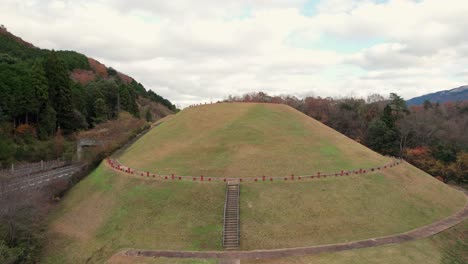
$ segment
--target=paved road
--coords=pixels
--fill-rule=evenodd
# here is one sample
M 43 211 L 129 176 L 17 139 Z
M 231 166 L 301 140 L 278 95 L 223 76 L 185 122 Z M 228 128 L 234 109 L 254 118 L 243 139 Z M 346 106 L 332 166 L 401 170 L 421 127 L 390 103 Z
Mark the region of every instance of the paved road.
M 117 254 L 128 257 L 163 257 L 186 258 L 201 258 L 205 259 L 212 258 L 216 258 L 236 260 L 243 259 L 274 258 L 280 258 L 284 257 L 310 255 L 327 252 L 337 252 L 341 251 L 365 248 L 374 247 L 385 245 L 396 244 L 424 238 L 434 235 L 458 224 L 468 218 L 468 200 L 462 210 L 451 216 L 423 227 L 403 233 L 384 237 L 380 237 L 346 243 L 324 245 L 296 248 L 288 248 L 268 250 L 240 251 L 178 251 L 156 250 L 141 250 L 135 249 L 125 250 Z M 462 190 L 465 194 L 466 198 L 468 199 L 468 191 Z
M 5 195 L 9 193 L 27 190 L 30 189 L 37 189 L 49 184 L 56 180 L 70 177 L 77 172 L 81 170 L 82 166 L 83 165 L 75 164 L 62 167 L 47 171 L 45 171 L 30 175 L 27 177 L 19 177 L 10 181 L 7 183 L 0 185 L 0 196 Z

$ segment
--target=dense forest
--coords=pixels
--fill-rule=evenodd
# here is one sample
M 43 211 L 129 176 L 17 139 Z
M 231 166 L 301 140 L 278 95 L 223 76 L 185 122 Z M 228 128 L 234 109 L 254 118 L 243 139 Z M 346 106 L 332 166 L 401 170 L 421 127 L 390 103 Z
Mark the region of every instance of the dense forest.
M 9 33 L 6 29 L 2 28 L 0 35 L 0 162 L 5 164 L 15 161 L 30 161 L 53 158 L 44 150 L 49 147 L 45 143 L 59 132 L 68 135 L 76 131 L 85 130 L 107 120 L 116 119 L 120 111 L 126 111 L 136 116 L 151 119 L 151 113 L 140 113 L 137 101 L 138 97 L 142 97 L 163 105 L 172 111 L 177 109 L 171 102 L 150 90 L 146 90 L 143 85 L 111 68 L 107 68 L 103 65 L 79 53 L 71 51 L 53 51 L 37 48 Z M 95 77 L 85 82 L 81 82 L 73 79 L 74 74 L 78 76 L 82 72 Z M 90 62 L 97 64 L 103 69 L 94 69 Z
M 410 163 L 446 182 L 450 181 L 462 184 L 468 184 L 468 137 L 466 133 L 468 129 L 468 101 L 455 103 L 449 102 L 442 104 L 426 101 L 423 105 L 408 107 L 402 97 L 393 93 L 387 98 L 377 94 L 371 95 L 366 98 L 332 98 L 308 97 L 301 99 L 291 96 L 270 96 L 262 92 L 257 92 L 237 97 L 229 96 L 226 101 L 235 102 L 267 102 L 287 104 L 333 128 L 351 138 L 382 154 L 405 158 Z

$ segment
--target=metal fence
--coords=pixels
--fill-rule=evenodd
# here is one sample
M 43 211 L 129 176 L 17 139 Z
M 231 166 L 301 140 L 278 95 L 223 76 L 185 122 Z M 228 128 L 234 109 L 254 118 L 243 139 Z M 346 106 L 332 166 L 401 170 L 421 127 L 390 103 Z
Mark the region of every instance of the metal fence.
M 79 172 L 83 169 L 83 165 L 79 164 L 74 164 L 50 170 L 36 173 L 26 178 L 17 178 L 13 181 L 6 183 L 0 183 L 0 196 L 13 192 L 30 189 L 37 189 L 50 184 L 54 181 L 59 179 L 68 178 Z
M 56 160 L 42 161 L 34 163 L 11 164 L 9 168 L 4 169 L 0 170 L 0 178 L 7 178 L 19 176 L 23 176 L 33 174 L 38 172 L 45 171 L 64 166 L 67 164 L 63 161 L 58 159 Z

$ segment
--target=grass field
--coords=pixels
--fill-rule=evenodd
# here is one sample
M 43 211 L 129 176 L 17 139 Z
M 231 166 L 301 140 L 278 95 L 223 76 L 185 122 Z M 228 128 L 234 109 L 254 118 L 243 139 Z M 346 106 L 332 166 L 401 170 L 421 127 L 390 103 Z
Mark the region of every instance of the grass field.
M 392 245 L 334 253 L 325 253 L 314 256 L 296 257 L 292 257 L 277 259 L 249 260 L 242 261 L 242 264 L 262 264 L 266 263 L 277 264 L 307 264 L 311 263 L 316 264 L 372 264 L 376 263 L 383 264 L 417 264 L 421 263 L 428 264 L 463 264 L 468 263 L 468 220 L 452 228 L 430 238 L 414 241 L 396 245 Z
M 468 221 L 465 221 L 460 224 L 452 228 L 430 238 L 405 243 L 397 245 L 391 245 L 334 253 L 325 253 L 313 256 L 291 257 L 276 259 L 248 260 L 242 260 L 240 264 L 264 264 L 268 263 L 277 264 L 350 264 L 413 264 L 417 263 L 434 264 L 463 264 L 468 263 Z M 114 259 L 109 263 L 116 264 L 158 264 L 162 263 L 173 264 L 210 264 L 218 263 L 219 260 L 215 259 L 208 260 L 196 259 L 159 258 L 155 259 L 143 258 L 127 258 L 119 257 Z
M 277 175 L 311 173 L 381 165 L 389 160 L 287 106 L 256 104 L 218 104 L 184 110 L 149 132 L 128 149 L 119 159 L 123 163 L 137 168 L 168 173 L 204 175 L 214 177 L 252 177 L 260 175 Z M 443 218 L 461 209 L 465 202 L 464 195 L 408 164 L 404 164 L 378 173 L 312 180 L 301 183 L 279 182 L 241 183 L 241 248 L 246 250 L 317 245 L 325 243 L 336 243 L 398 233 L 419 227 Z M 225 189 L 222 183 L 202 183 L 146 180 L 113 171 L 105 165 L 101 166 L 70 191 L 50 220 L 48 242 L 42 263 L 102 263 L 120 249 L 127 248 L 189 250 L 221 250 L 222 222 Z M 414 243 L 414 250 L 431 248 L 425 243 Z M 363 250 L 364 254 L 388 256 L 384 253 Z M 391 248 L 395 252 L 412 249 Z M 202 263 L 217 263 L 210 260 Z M 166 263 L 159 259 L 155 263 Z M 172 259 L 169 263 L 179 263 Z
M 222 219 L 224 196 L 224 187 L 220 184 L 203 185 L 189 182 L 158 182 L 141 180 L 118 175 L 102 164 L 98 169 L 72 189 L 57 212 L 52 216 L 45 255 L 42 263 L 99 263 L 103 262 L 119 249 L 128 247 L 195 250 L 212 249 L 221 249 Z
M 243 184 L 241 188 L 241 223 L 242 249 L 268 249 L 309 245 L 316 245 L 350 241 L 405 232 L 441 219 L 455 212 L 464 206 L 465 200 L 461 192 L 451 190 L 446 186 L 408 164 L 404 164 L 377 174 L 358 175 L 347 177 L 333 177 L 300 183 L 284 182 L 279 183 Z
M 309 174 L 314 174 L 318 171 L 331 172 L 338 170 L 381 165 L 388 160 L 317 121 L 286 105 L 233 103 L 204 106 L 184 110 L 143 137 L 126 151 L 119 159 L 123 164 L 139 169 L 168 174 L 173 173 L 184 175 L 219 177 L 257 177 L 262 175 L 275 176 Z
M 433 237 L 416 241 L 409 242 L 397 245 L 391 245 L 334 253 L 326 253 L 312 256 L 294 257 L 289 257 L 277 259 L 247 260 L 242 260 L 240 264 L 264 264 L 268 263 L 277 264 L 311 264 L 372 264 L 376 263 L 383 264 L 413 264 L 417 263 L 434 264 L 461 264 L 468 263 L 468 221 L 465 221 L 460 224 Z M 161 263 L 174 264 L 198 264 L 219 263 L 216 259 L 209 260 L 165 258 L 150 259 L 146 258 L 116 258 L 111 264 L 157 264 Z

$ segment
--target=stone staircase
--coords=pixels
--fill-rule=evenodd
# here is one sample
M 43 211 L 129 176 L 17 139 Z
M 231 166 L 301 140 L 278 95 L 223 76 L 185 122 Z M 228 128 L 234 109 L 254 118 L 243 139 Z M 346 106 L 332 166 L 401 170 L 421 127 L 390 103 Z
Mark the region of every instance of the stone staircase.
M 239 248 L 240 241 L 239 240 L 239 206 L 240 184 L 238 183 L 226 183 L 226 196 L 224 210 L 224 219 L 223 242 L 223 247 L 228 250 L 236 249 Z

